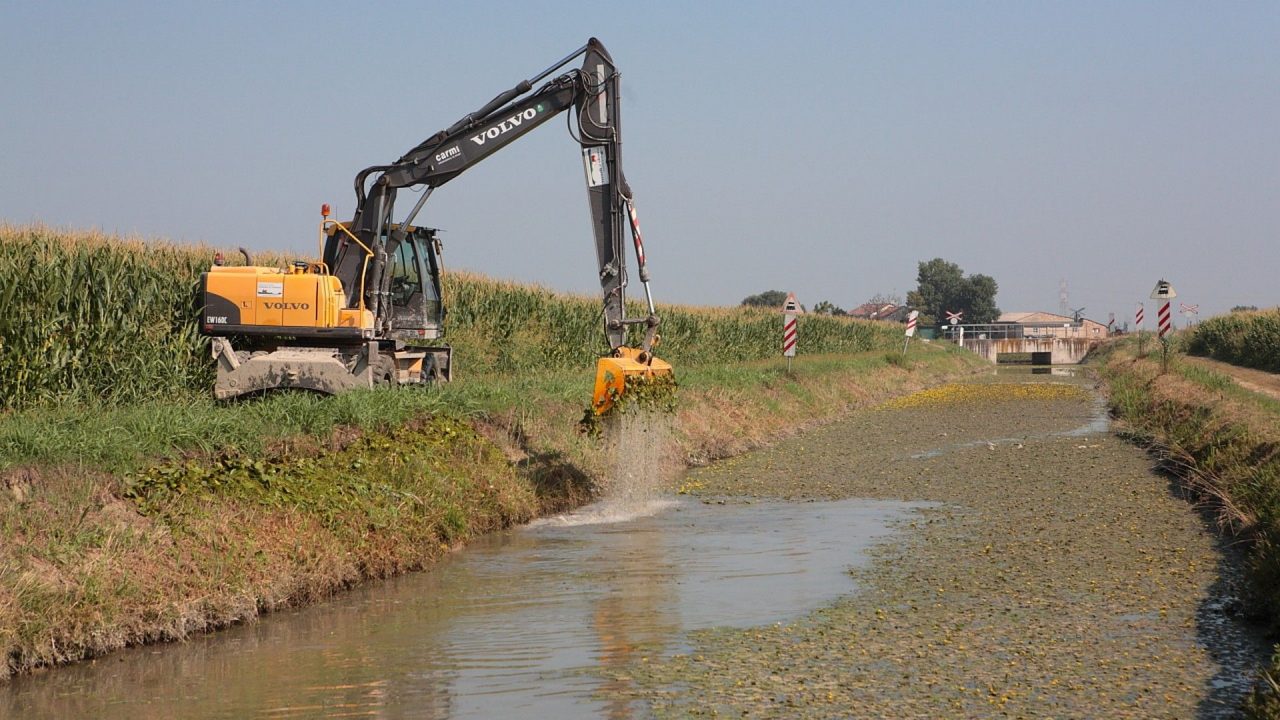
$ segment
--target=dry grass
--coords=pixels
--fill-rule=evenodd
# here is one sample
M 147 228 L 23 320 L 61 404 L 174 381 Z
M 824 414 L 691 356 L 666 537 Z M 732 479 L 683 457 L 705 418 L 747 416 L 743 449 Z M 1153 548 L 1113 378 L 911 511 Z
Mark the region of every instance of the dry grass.
M 1107 365 L 1112 387 L 1112 403 L 1126 426 L 1159 451 L 1168 467 L 1186 480 L 1222 521 L 1223 529 L 1233 533 L 1258 531 L 1259 514 L 1265 507 L 1254 494 L 1271 492 L 1266 473 L 1275 471 L 1274 464 L 1280 463 L 1280 428 L 1276 414 L 1175 373 L 1161 374 L 1159 362 L 1150 359 L 1116 356 Z

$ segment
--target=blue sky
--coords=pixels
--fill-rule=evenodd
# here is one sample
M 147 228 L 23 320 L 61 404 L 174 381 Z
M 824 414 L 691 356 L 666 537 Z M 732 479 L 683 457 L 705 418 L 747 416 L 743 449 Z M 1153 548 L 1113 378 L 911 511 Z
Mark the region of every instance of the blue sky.
M 1162 276 L 1206 315 L 1240 304 L 1280 304 L 1280 3 L 765 3 L 761 2 L 655 3 L 0 3 L 0 219 L 312 254 L 319 205 L 329 201 L 341 217 L 353 209 L 351 182 L 358 169 L 393 160 L 416 143 L 596 36 L 610 49 L 623 76 L 624 165 L 637 199 L 658 300 L 729 305 L 764 289 L 792 290 L 808 305 L 826 299 L 844 307 L 914 287 L 917 262 L 939 256 L 997 279 L 1003 310 L 1057 309 L 1060 280 L 1067 280 L 1071 304 L 1104 321 L 1111 311 L 1123 322 Z M 446 229 L 446 264 L 570 291 L 594 292 L 595 271 L 579 155 L 562 122 L 554 121 L 436 192 L 419 222 Z

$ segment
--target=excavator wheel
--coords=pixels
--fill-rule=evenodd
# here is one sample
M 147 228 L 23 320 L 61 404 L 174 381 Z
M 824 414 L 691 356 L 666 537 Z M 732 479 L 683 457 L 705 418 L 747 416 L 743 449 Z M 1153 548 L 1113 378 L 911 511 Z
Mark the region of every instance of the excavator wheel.
M 395 360 L 387 355 L 379 355 L 373 367 L 373 381 L 375 385 L 397 385 L 397 376 Z

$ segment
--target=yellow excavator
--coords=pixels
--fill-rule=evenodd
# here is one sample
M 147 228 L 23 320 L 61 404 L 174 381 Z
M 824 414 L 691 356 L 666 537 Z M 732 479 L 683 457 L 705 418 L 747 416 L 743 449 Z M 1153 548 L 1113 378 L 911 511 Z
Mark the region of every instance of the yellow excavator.
M 432 191 L 561 112 L 572 110 L 583 158 L 604 306 L 604 333 L 611 351 L 598 362 L 591 409 L 604 414 L 633 382 L 673 378 L 672 367 L 651 353 L 659 341 L 658 324 L 633 197 L 622 171 L 619 113 L 619 75 L 605 46 L 593 37 L 587 44 L 530 80 L 525 80 L 410 150 L 394 163 L 366 168 L 355 176 L 356 211 L 350 223 L 332 219 L 327 204 L 322 210 L 322 254 L 317 262 L 296 262 L 286 268 L 255 267 L 246 251 L 246 266 L 215 266 L 202 275 L 201 331 L 210 338 L 217 369 L 214 394 L 220 399 L 280 388 L 298 388 L 333 394 L 356 387 L 446 381 L 452 378 L 451 348 L 439 341 L 444 335 L 440 248 L 435 229 L 413 224 Z M 643 285 L 648 315 L 627 318 L 624 226 L 630 227 L 639 279 Z M 397 190 L 421 187 L 420 197 L 404 219 L 392 220 Z M 630 326 L 644 326 L 640 347 L 625 344 Z M 533 88 L 580 56 L 583 64 Z

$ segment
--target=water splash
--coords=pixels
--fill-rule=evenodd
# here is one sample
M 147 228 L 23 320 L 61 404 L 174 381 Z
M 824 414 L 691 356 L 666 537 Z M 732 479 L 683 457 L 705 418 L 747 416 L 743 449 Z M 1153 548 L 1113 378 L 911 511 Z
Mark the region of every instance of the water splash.
M 646 517 L 650 517 L 679 504 L 674 498 L 657 498 L 644 502 L 623 502 L 613 499 L 606 499 L 591 504 L 574 511 L 532 521 L 526 527 L 533 529 L 551 527 L 569 527 L 626 522 Z
M 531 522 L 529 527 L 586 525 L 623 522 L 653 515 L 676 504 L 669 496 L 668 490 L 679 469 L 674 459 L 671 428 L 673 419 L 670 413 L 633 407 L 622 413 L 615 413 L 603 421 L 602 434 L 608 469 L 600 484 L 599 500 L 575 511 Z

